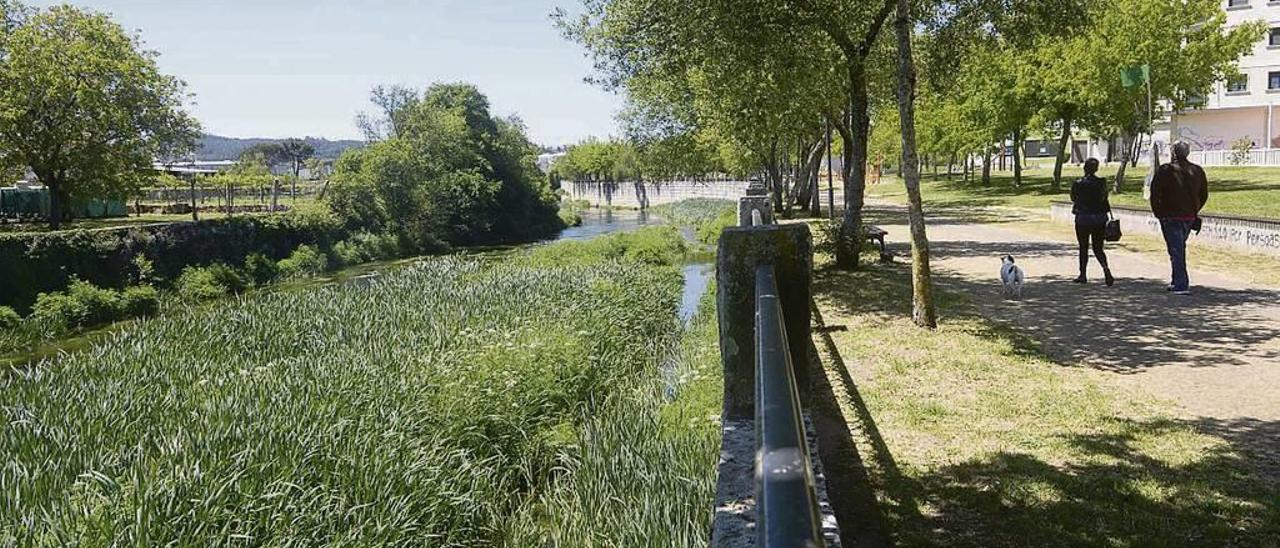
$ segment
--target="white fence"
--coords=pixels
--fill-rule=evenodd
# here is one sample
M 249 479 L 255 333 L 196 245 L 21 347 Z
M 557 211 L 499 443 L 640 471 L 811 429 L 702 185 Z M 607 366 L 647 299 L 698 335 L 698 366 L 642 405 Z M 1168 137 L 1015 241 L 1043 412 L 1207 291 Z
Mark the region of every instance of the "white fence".
M 1253 166 L 1257 167 L 1272 166 L 1280 166 L 1280 149 L 1257 149 L 1241 154 L 1231 150 L 1193 151 L 1189 158 L 1192 162 L 1204 166 Z

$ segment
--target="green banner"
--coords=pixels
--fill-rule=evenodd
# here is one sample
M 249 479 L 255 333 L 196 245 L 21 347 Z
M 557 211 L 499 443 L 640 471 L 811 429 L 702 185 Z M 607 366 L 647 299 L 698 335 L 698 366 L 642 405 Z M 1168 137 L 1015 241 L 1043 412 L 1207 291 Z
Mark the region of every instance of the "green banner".
M 1125 88 L 1143 85 L 1149 81 L 1149 66 L 1145 64 L 1143 65 L 1120 69 L 1121 82 Z

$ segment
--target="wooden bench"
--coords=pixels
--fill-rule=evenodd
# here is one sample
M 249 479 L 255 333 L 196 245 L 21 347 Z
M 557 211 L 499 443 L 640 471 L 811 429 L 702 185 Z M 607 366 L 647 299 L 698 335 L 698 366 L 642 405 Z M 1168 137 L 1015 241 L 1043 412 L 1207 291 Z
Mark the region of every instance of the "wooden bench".
M 887 250 L 886 237 L 889 233 L 885 230 L 875 225 L 865 225 L 865 231 L 868 240 L 878 244 L 880 251 L 880 260 L 884 262 L 893 262 L 893 255 Z

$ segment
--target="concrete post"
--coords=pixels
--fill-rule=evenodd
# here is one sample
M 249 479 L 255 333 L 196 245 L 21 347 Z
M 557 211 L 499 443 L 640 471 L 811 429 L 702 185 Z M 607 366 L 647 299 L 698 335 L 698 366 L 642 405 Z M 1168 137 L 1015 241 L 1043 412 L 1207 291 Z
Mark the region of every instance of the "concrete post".
M 759 181 L 752 181 L 747 187 L 745 196 L 739 199 L 737 226 L 744 227 L 753 226 L 752 211 L 758 211 L 763 224 L 773 224 L 772 200 L 765 185 Z
M 754 412 L 755 369 L 754 343 L 755 337 L 755 275 L 757 265 L 768 264 L 774 266 L 778 282 L 779 296 L 784 313 L 789 347 L 802 400 L 807 401 L 810 378 L 808 369 L 811 326 L 811 277 L 813 265 L 812 238 L 807 225 L 800 224 L 726 228 L 720 238 L 717 261 L 717 304 L 725 390 L 724 419 L 752 419 Z

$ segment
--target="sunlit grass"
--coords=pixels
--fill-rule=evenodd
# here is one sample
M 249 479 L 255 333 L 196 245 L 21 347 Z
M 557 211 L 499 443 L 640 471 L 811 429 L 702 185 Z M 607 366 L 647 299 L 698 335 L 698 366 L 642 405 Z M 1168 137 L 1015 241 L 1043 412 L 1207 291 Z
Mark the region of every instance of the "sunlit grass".
M 820 257 L 814 293 L 825 325 L 848 328 L 827 334 L 836 352 L 820 344 L 824 364 L 847 417 L 871 417 L 854 431 L 892 541 L 904 546 L 1270 546 L 1280 545 L 1280 484 L 1259 472 L 1237 441 L 1209 433 L 1199 422 L 1179 418 L 1170 405 L 1121 387 L 1109 374 L 1049 361 L 1026 334 L 979 316 L 962 297 L 945 291 L 939 293 L 942 320 L 938 331 L 920 330 L 911 323 L 909 275 L 904 266 L 873 265 L 856 274 L 826 269 L 830 258 Z M 841 380 L 841 363 L 853 384 Z
M 1058 192 L 1051 191 L 1052 166 L 1026 172 L 1023 186 L 1014 187 L 1011 171 L 993 171 L 990 185 L 982 185 L 980 172 L 972 183 L 964 183 L 958 174 L 949 180 L 944 174 L 934 175 L 927 171 L 922 186 L 922 194 L 926 204 L 938 207 L 968 208 L 983 206 L 1012 207 L 1047 212 L 1051 200 L 1069 201 L 1070 183 L 1084 174 L 1080 166 L 1070 165 L 1064 167 L 1064 183 Z M 1273 218 L 1280 218 L 1280 168 L 1208 167 L 1206 171 L 1210 185 L 1211 194 L 1205 213 Z M 1145 209 L 1150 206 L 1142 197 L 1142 186 L 1148 167 L 1140 166 L 1126 171 L 1126 192 L 1110 196 L 1113 205 Z M 886 177 L 881 184 L 867 186 L 868 196 L 905 202 L 905 190 L 898 178 Z M 1117 166 L 1111 165 L 1100 169 L 1100 175 L 1112 181 Z

